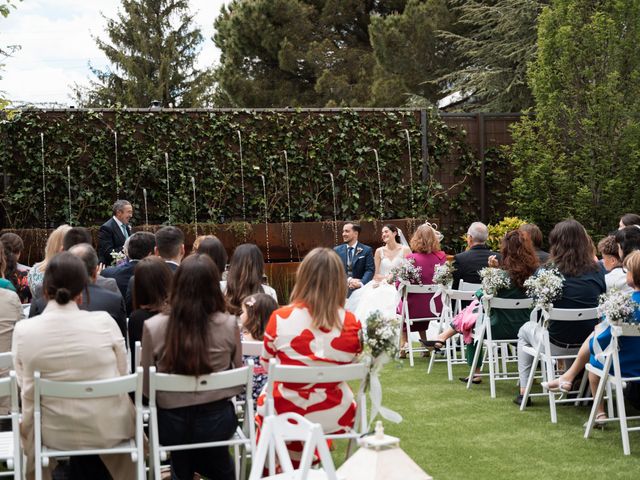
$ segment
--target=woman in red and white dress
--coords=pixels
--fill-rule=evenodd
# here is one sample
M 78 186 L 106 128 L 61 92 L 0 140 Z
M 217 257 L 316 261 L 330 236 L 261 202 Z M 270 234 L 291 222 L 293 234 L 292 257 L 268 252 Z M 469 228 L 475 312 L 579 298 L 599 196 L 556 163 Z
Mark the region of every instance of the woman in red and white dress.
M 328 248 L 316 248 L 307 255 L 298 269 L 296 283 L 291 295 L 291 303 L 273 312 L 266 328 L 261 361 L 266 368 L 271 358 L 276 358 L 280 364 L 306 366 L 332 366 L 352 363 L 361 350 L 360 335 L 361 325 L 354 315 L 343 308 L 347 293 L 344 278 L 344 267 L 338 255 Z M 321 424 L 325 433 L 341 433 L 349 431 L 353 427 L 356 409 L 353 393 L 347 383 L 287 384 L 276 382 L 274 386 L 274 405 L 276 413 L 294 412 L 304 416 L 310 421 Z M 265 396 L 264 392 L 258 397 L 256 421 L 259 429 L 266 413 Z M 302 446 L 293 441 L 288 447 L 293 461 L 299 460 Z

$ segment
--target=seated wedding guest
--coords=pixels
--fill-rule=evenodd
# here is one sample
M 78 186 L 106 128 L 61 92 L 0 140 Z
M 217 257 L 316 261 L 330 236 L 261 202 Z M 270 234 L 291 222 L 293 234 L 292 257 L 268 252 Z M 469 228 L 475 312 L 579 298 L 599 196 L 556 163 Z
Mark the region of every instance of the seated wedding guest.
M 223 244 L 218 238 L 212 235 L 208 235 L 206 236 L 201 236 L 197 238 L 193 245 L 193 251 L 209 255 L 217 266 L 223 280 L 226 274 L 226 267 L 228 259 L 228 256 Z
M 460 280 L 468 283 L 480 284 L 481 280 L 478 272 L 483 268 L 487 266 L 487 262 L 489 257 L 496 254 L 485 243 L 488 237 L 488 229 L 486 225 L 480 222 L 474 222 L 470 226 L 466 235 L 466 239 L 468 247 L 466 251 L 458 254 L 454 256 L 453 265 L 455 269 L 453 273 L 453 288 L 458 289 Z
M 623 259 L 634 251 L 640 249 L 640 228 L 633 226 L 629 226 L 618 230 L 615 234 L 615 240 L 618 245 L 619 251 L 619 257 Z
M 117 293 L 110 291 L 98 286 L 95 282 L 98 274 L 99 267 L 97 254 L 91 245 L 87 244 L 80 244 L 72 247 L 69 252 L 83 261 L 87 274 L 89 280 L 86 288 L 82 295 L 82 302 L 78 308 L 92 312 L 99 311 L 107 312 L 111 316 L 118 326 L 124 338 L 126 335 L 126 314 L 123 299 L 119 292 Z M 39 315 L 44 312 L 47 304 L 47 298 L 39 298 L 33 301 L 29 313 L 29 318 Z
M 16 234 L 8 232 L 0 235 L 0 241 L 4 249 L 7 265 L 5 273 L 5 278 L 9 280 L 15 287 L 22 304 L 30 303 L 32 295 L 28 285 L 28 277 L 29 268 L 19 263 L 20 255 L 24 248 L 24 244 L 21 238 Z
M 44 296 L 50 300 L 43 314 L 37 318 L 20 321 L 15 326 L 12 349 L 16 373 L 22 396 L 22 419 L 20 431 L 24 450 L 27 458 L 26 469 L 28 479 L 34 478 L 34 404 L 34 371 L 40 371 L 41 378 L 59 381 L 82 381 L 112 378 L 127 374 L 127 365 L 124 338 L 111 317 L 106 312 L 89 312 L 78 309 L 82 293 L 88 282 L 86 267 L 80 259 L 68 252 L 63 252 L 48 260 L 43 287 Z M 135 410 L 127 395 L 86 400 L 73 400 L 44 397 L 42 401 L 42 441 L 50 448 L 64 449 L 109 448 L 133 437 L 135 432 Z M 136 470 L 129 454 L 115 454 L 100 457 L 114 479 L 136 479 Z M 45 478 L 50 478 L 56 462 L 52 460 L 49 466 L 44 468 Z M 94 472 L 85 472 L 79 478 L 105 478 Z M 72 457 L 71 463 L 87 464 L 86 457 Z
M 527 298 L 523 283 L 538 269 L 538 260 L 529 236 L 521 230 L 514 230 L 506 233 L 501 242 L 501 252 L 502 260 L 499 266 L 496 257 L 490 257 L 489 266 L 499 268 L 505 271 L 509 276 L 511 284 L 508 288 L 501 289 L 494 296 L 498 298 L 515 299 Z M 530 310 L 509 310 L 493 308 L 490 313 L 492 339 L 498 340 L 517 339 L 520 328 L 530 319 Z M 463 333 L 458 323 L 454 321 L 454 325 L 438 335 L 437 340 L 424 342 L 426 346 L 438 349 L 443 348 L 447 339 L 458 333 Z M 467 344 L 466 353 L 467 362 L 471 367 L 477 344 L 473 342 Z M 481 377 L 477 376 L 471 381 L 475 383 L 481 383 Z M 460 378 L 463 382 L 467 383 L 468 378 Z M 476 374 L 481 373 L 477 368 Z M 466 335 L 470 335 L 470 330 Z
M 128 325 L 129 343 L 132 359 L 131 366 L 135 364 L 134 360 L 135 342 L 142 340 L 144 322 L 153 316 L 161 312 L 166 308 L 172 281 L 173 273 L 166 263 L 160 257 L 150 256 L 139 261 L 136 267 L 136 279 L 132 296 L 133 302 L 133 310 L 130 315 Z
M 83 244 L 92 245 L 92 237 L 88 229 L 81 227 L 72 227 L 65 235 L 63 241 L 63 250 L 68 251 L 76 245 Z M 98 275 L 96 278 L 94 283 L 98 286 L 116 293 L 120 293 L 117 283 L 114 279 Z
M 615 236 L 611 235 L 602 239 L 598 244 L 597 248 L 602 257 L 603 265 L 607 272 L 605 275 L 605 281 L 608 291 L 614 288 L 630 292 L 632 288 L 627 285 L 626 273 L 623 271 L 621 259 L 620 260 L 618 245 L 615 240 Z
M 272 297 L 263 293 L 257 293 L 245 298 L 242 303 L 242 313 L 240 317 L 241 325 L 241 341 L 264 341 L 264 332 L 271 315 L 279 306 Z M 259 357 L 243 355 L 243 359 L 245 363 L 250 359 L 254 361 L 253 390 L 253 400 L 256 401 L 264 386 L 267 380 L 267 370 L 260 363 Z
M 29 272 L 27 277 L 30 290 L 34 299 L 40 297 L 42 293 L 42 284 L 46 268 L 52 257 L 63 250 L 63 240 L 66 233 L 71 228 L 69 225 L 63 224 L 56 228 L 49 236 L 46 243 L 44 260 L 33 265 Z
M 583 226 L 575 220 L 569 219 L 555 225 L 549 236 L 550 250 L 550 261 L 564 277 L 561 298 L 553 302 L 553 307 L 567 309 L 581 309 L 597 307 L 600 295 L 606 291 L 605 270 L 594 257 L 594 245 Z M 548 329 L 552 355 L 575 355 L 584 341 L 591 334 L 597 320 L 568 322 L 549 322 Z M 518 336 L 518 362 L 520 393 L 514 400 L 519 406 L 527 383 L 531 368 L 533 357 L 524 351 L 524 346 L 537 346 L 542 334 L 542 327 L 536 323 L 527 322 L 520 330 Z
M 431 224 L 425 223 L 417 228 L 410 241 L 410 247 L 413 253 L 407 255 L 406 259 L 413 259 L 415 266 L 421 268 L 422 285 L 432 284 L 435 267 L 447 262 L 446 254 L 440 249 L 440 240 L 442 236 Z M 408 293 L 407 298 L 410 318 L 425 318 L 437 316 L 436 312 L 431 312 L 430 305 L 432 295 L 423 295 Z M 426 332 L 430 322 L 416 322 L 413 328 L 419 332 L 420 338 L 426 339 Z M 402 333 L 400 357 L 405 358 L 408 347 L 406 329 L 402 328 Z M 442 302 L 438 297 L 435 302 L 435 307 L 438 313 L 442 308 Z M 398 313 L 401 314 L 402 304 L 398 309 Z
M 126 240 L 131 234 L 130 220 L 133 214 L 133 209 L 131 203 L 126 200 L 117 200 L 113 205 L 112 211 L 114 216 L 100 227 L 98 235 L 98 253 L 101 264 L 108 265 L 112 265 L 112 259 L 111 252 L 120 252 Z
M 273 312 L 266 328 L 261 362 L 266 369 L 271 358 L 275 358 L 281 365 L 321 366 L 330 367 L 354 362 L 362 347 L 360 341 L 361 325 L 352 313 L 344 309 L 347 291 L 347 286 L 344 280 L 344 266 L 340 258 L 333 250 L 326 248 L 314 248 L 304 259 L 298 268 L 295 285 L 291 294 L 291 303 Z M 318 384 L 274 384 L 274 405 L 276 414 L 294 411 L 321 425 L 325 434 L 349 431 L 354 424 L 356 409 L 353 393 L 346 382 Z M 256 422 L 259 428 L 266 413 L 265 392 L 258 398 Z M 296 441 L 287 445 L 295 467 L 299 462 L 302 449 Z
M 640 226 L 640 215 L 639 215 L 632 213 L 627 213 L 622 216 L 619 222 L 619 228 L 620 230 L 626 227 L 633 226 L 635 225 Z
M 20 300 L 17 294 L 11 290 L 0 288 L 0 353 L 10 352 L 14 328 L 17 322 L 24 318 L 24 314 Z M 5 415 L 9 413 L 10 409 L 10 397 L 0 397 L 0 415 Z M 0 377 L 7 377 L 10 369 L 0 369 Z
M 236 248 L 230 260 L 226 285 L 223 281 L 222 286 L 228 302 L 228 311 L 234 315 L 241 315 L 241 303 L 243 299 L 252 294 L 257 293 L 265 293 L 271 296 L 277 301 L 277 295 L 274 289 L 264 283 L 264 258 L 260 249 L 254 244 L 242 244 Z
M 574 381 L 588 362 L 602 370 L 604 365 L 595 357 L 594 345 L 596 341 L 602 350 L 606 349 L 611 341 L 611 326 L 605 321 L 596 326 L 595 331 L 582 345 L 576 359 L 569 369 L 554 381 L 542 383 L 543 387 L 555 392 L 567 393 L 571 391 Z M 622 376 L 627 377 L 640 377 L 640 337 L 629 337 L 621 338 L 619 344 L 619 357 Z M 632 300 L 640 305 L 640 251 L 635 251 L 624 259 L 624 265 L 627 270 L 626 276 L 628 284 L 632 291 Z M 589 372 L 589 380 L 592 394 L 595 395 L 600 379 L 596 374 Z M 598 407 L 598 412 L 596 416 L 596 423 L 604 425 L 607 416 L 602 402 Z M 632 395 L 638 393 L 638 383 L 634 382 L 625 388 L 625 399 L 628 393 Z M 640 308 L 636 307 L 634 314 L 635 321 L 640 323 Z
M 124 299 L 126 296 L 129 279 L 133 276 L 135 267 L 139 261 L 148 256 L 153 254 L 155 246 L 155 235 L 150 232 L 141 231 L 135 233 L 129 237 L 126 243 L 125 252 L 128 260 L 119 265 L 105 268 L 100 274 L 102 277 L 115 279 L 118 288 Z
M 149 393 L 148 368 L 155 365 L 158 372 L 196 376 L 242 367 L 240 335 L 236 319 L 225 312 L 225 300 L 219 285 L 219 274 L 216 266 L 208 256 L 195 253 L 186 257 L 174 275 L 169 311 L 155 316 L 143 323 L 142 362 L 145 373 L 145 394 Z M 226 440 L 232 436 L 237 426 L 237 418 L 231 398 L 242 391 L 242 387 L 197 393 L 158 392 L 157 396 L 159 439 L 162 445 L 205 442 Z M 234 463 L 227 447 L 217 447 L 171 452 L 172 479 L 193 480 L 195 471 L 207 478 L 225 480 L 235 479 Z
M 185 253 L 184 239 L 184 234 L 179 228 L 172 226 L 166 226 L 159 229 L 155 234 L 155 241 L 154 254 L 162 258 L 173 273 L 176 271 Z M 126 297 L 126 310 L 129 315 L 132 310 L 132 300 L 133 286 L 135 279 L 135 269 L 134 274 L 129 280 Z
M 0 247 L 0 289 L 6 289 L 16 293 L 16 289 L 11 281 L 5 278 L 5 274 L 7 267 L 7 263 L 4 249 Z
M 540 265 L 544 265 L 547 261 L 549 257 L 549 253 L 542 250 L 543 238 L 542 232 L 538 226 L 534 224 L 525 224 L 521 225 L 519 229 L 526 233 L 530 238 Z

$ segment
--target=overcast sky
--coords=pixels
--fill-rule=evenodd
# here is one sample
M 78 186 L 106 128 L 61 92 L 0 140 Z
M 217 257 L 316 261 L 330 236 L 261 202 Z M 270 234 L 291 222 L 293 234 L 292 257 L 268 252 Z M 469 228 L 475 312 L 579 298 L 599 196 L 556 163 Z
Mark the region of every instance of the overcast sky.
M 88 63 L 102 69 L 108 64 L 106 58 L 96 46 L 92 35 L 107 39 L 104 29 L 105 22 L 100 13 L 114 19 L 120 4 L 119 0 L 22 0 L 6 19 L 0 17 L 0 45 L 20 45 L 21 49 L 5 61 L 0 88 L 9 100 L 24 102 L 56 102 L 66 105 L 74 103 L 69 97 L 73 83 L 86 83 L 90 73 Z M 195 22 L 200 28 L 205 39 L 200 54 L 199 65 L 210 65 L 218 60 L 219 53 L 211 40 L 213 33 L 213 22 L 220 10 L 221 6 L 230 0 L 190 0 L 191 7 L 195 14 Z

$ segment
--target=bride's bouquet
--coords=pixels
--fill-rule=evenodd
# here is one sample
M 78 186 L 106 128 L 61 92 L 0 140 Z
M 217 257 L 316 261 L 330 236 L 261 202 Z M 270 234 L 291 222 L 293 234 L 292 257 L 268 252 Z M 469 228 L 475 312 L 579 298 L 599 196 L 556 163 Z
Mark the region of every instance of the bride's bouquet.
M 545 312 L 548 312 L 553 302 L 561 297 L 562 293 L 564 278 L 557 268 L 543 268 L 524 282 L 525 289 L 528 296 L 533 298 L 535 307 Z
M 391 284 L 396 282 L 408 284 L 413 284 L 422 285 L 422 267 L 416 266 L 413 258 L 402 260 L 401 264 L 391 269 L 387 282 Z
M 494 296 L 499 290 L 511 287 L 511 281 L 507 272 L 499 268 L 491 267 L 485 267 L 478 272 L 481 278 L 482 289 L 484 294 Z
M 444 263 L 436 266 L 434 270 L 433 280 L 432 280 L 434 284 L 445 286 L 451 285 L 453 281 L 453 272 L 456 270 L 452 263 L 448 261 Z
M 360 359 L 369 364 L 369 373 L 364 388 L 369 390 L 371 402 L 371 408 L 370 423 L 374 420 L 378 412 L 383 418 L 396 423 L 402 422 L 402 416 L 395 412 L 382 406 L 382 389 L 379 377 L 379 373 L 384 365 L 394 358 L 398 352 L 400 321 L 396 315 L 391 317 L 383 315 L 381 311 L 377 310 L 370 314 L 366 320 L 362 338 L 363 349 Z
M 613 325 L 630 324 L 638 324 L 634 314 L 636 310 L 640 306 L 637 302 L 633 301 L 630 295 L 617 289 L 613 289 L 608 292 L 603 294 L 599 298 L 599 304 L 597 308 L 599 317 L 604 317 L 607 321 Z

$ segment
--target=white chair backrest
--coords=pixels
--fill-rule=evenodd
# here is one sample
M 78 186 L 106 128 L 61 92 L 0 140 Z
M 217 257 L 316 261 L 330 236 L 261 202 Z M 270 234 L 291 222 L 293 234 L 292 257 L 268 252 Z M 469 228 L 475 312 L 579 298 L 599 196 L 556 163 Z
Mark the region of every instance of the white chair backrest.
M 300 415 L 292 412 L 280 415 L 265 417 L 261 438 L 255 456 L 252 460 L 252 467 L 248 480 L 256 480 L 269 477 L 262 476 L 266 460 L 270 447 L 274 447 L 281 468 L 285 478 L 293 480 L 306 480 L 313 462 L 315 451 L 319 455 L 322 468 L 327 480 L 337 480 L 335 469 L 327 444 L 322 435 L 322 428 L 320 424 L 312 423 Z M 304 446 L 298 470 L 294 470 L 286 445 L 287 441 L 304 441 Z M 276 478 L 284 478 L 281 474 Z
M 134 345 L 134 364 L 133 368 L 137 370 L 137 367 L 141 366 L 141 343 L 140 341 L 136 341 Z
M 448 292 L 449 297 L 453 302 L 458 300 L 463 301 L 472 301 L 476 298 L 475 295 L 475 291 L 478 289 L 472 290 L 459 290 L 449 289 Z
M 405 294 L 411 293 L 414 294 L 434 294 L 438 289 L 438 285 L 431 284 L 427 285 L 416 285 L 411 284 L 403 286 Z
M 598 319 L 597 308 L 575 309 L 564 309 L 552 307 L 549 313 L 549 320 L 558 321 L 581 321 Z
M 14 371 L 10 371 L 8 377 L 0 378 L 0 397 L 11 397 L 11 412 L 19 413 L 18 393 L 17 384 L 16 374 Z M 7 415 L 0 415 L 0 417 L 5 417 L 6 419 Z
M 249 356 L 258 356 L 258 357 L 262 355 L 263 342 L 259 341 L 242 341 L 242 354 Z
M 533 305 L 533 299 L 529 298 L 517 299 L 509 299 L 493 297 L 486 301 L 489 308 L 503 309 L 507 310 L 524 309 L 531 309 Z
M 359 380 L 363 381 L 366 377 L 368 370 L 368 366 L 364 363 L 356 363 L 344 365 L 310 367 L 312 366 L 297 366 L 281 365 L 277 363 L 275 359 L 271 359 L 269 366 L 268 379 L 268 383 L 272 388 L 275 381 L 281 382 L 307 384 L 322 383 L 329 383 L 346 381 Z
M 472 291 L 474 292 L 483 287 L 482 286 L 482 285 L 478 283 L 465 282 L 464 280 L 460 280 L 458 288 L 458 290 L 465 291 Z
M 77 399 L 109 397 L 131 392 L 142 391 L 142 370 L 140 367 L 136 373 L 128 375 L 106 379 L 90 381 L 80 381 L 76 382 L 56 381 L 42 379 L 39 371 L 34 372 L 35 396 L 35 404 L 39 403 L 41 396 L 45 396 L 61 398 L 72 398 Z
M 635 337 L 640 336 L 640 324 L 624 324 L 612 325 L 612 335 L 616 337 Z
M 10 352 L 6 352 L 4 353 L 0 353 L 0 369 L 13 369 L 13 360 L 12 353 Z

